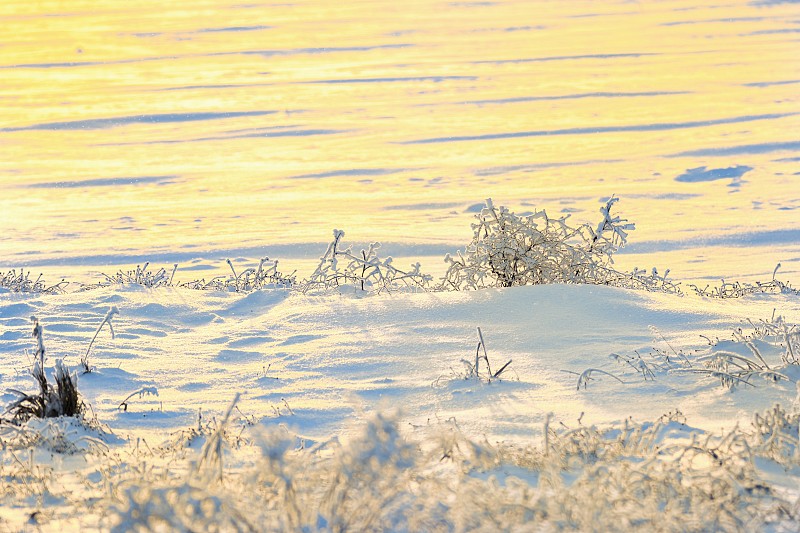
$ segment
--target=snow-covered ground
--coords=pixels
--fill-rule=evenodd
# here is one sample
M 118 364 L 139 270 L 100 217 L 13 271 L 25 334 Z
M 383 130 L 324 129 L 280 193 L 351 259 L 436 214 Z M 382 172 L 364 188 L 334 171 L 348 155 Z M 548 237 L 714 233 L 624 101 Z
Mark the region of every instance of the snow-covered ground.
M 798 30 L 796 0 L 605 2 L 367 0 L 334 5 L 328 0 L 268 3 L 215 0 L 164 2 L 2 0 L 0 14 L 7 39 L 0 38 L 0 286 L 21 287 L 3 275 L 22 266 L 34 282 L 40 272 L 55 294 L 0 290 L 0 409 L 8 407 L 0 424 L 0 531 L 113 530 L 254 531 L 800 530 L 800 435 L 798 290 L 712 299 L 721 279 L 781 287 L 773 278 L 800 284 Z M 191 281 L 242 271 L 267 255 L 301 280 L 312 272 L 333 228 L 344 228 L 354 243 L 381 240 L 400 268 L 418 260 L 435 281 L 449 268 L 442 258 L 464 247 L 487 195 L 525 217 L 546 208 L 551 216 L 591 222 L 554 246 L 539 249 L 540 235 L 517 244 L 560 282 L 588 282 L 457 291 L 361 293 L 355 290 L 201 290 Z M 629 245 L 615 254 L 615 275 L 655 266 L 680 283 L 685 296 L 604 286 L 609 270 L 593 237 L 598 205 L 614 193 L 621 199 L 620 214 L 638 225 Z M 21 393 L 33 394 L 38 346 L 31 315 L 43 326 L 44 373 L 51 382 L 65 365 L 74 372 L 85 407 L 82 418 L 17 419 Z M 176 282 L 153 288 L 103 278 L 147 261 Z
M 100 330 L 88 358 L 93 371 L 78 376 L 79 389 L 100 432 L 78 427 L 57 432 L 58 421 L 25 432 L 3 424 L 2 525 L 11 530 L 27 526 L 129 528 L 140 522 L 155 528 L 166 507 L 218 505 L 213 512 L 176 510 L 169 528 L 205 527 L 338 529 L 343 528 L 454 529 L 601 529 L 615 523 L 628 528 L 705 529 L 721 519 L 720 528 L 745 529 L 770 516 L 789 529 L 797 526 L 800 468 L 796 417 L 787 427 L 782 462 L 751 452 L 747 476 L 736 478 L 737 498 L 715 505 L 703 489 L 697 494 L 596 495 L 604 503 L 583 517 L 562 500 L 598 475 L 598 465 L 651 478 L 674 463 L 675 445 L 687 446 L 693 437 L 718 451 L 752 434 L 754 415 L 779 405 L 797 414 L 798 366 L 784 364 L 785 339 L 754 339 L 754 345 L 769 367 L 789 379 L 754 374 L 730 390 L 708 371 L 705 356 L 728 351 L 758 362 L 747 343 L 734 341 L 736 327 L 751 336 L 760 319 L 800 323 L 800 302 L 795 294 L 764 294 L 724 300 L 582 285 L 547 285 L 460 292 L 361 294 L 351 289 L 316 296 L 280 289 L 238 293 L 170 287 L 149 288 L 128 284 L 57 295 L 0 293 L 0 368 L 6 405 L 16 397 L 6 390 L 36 391 L 30 372 L 35 347 L 30 336 L 32 314 L 43 324 L 48 369 L 60 357 L 76 371 L 93 335 L 112 305 L 120 311 L 113 317 L 114 339 L 106 326 Z M 597 447 L 602 431 L 617 429 L 604 437 L 618 443 L 620 428 L 662 421 L 648 437 L 624 452 L 595 451 L 590 459 L 563 444 L 576 435 Z M 196 466 L 204 447 L 235 397 L 239 399 L 226 426 L 222 477 Z M 742 460 L 737 449 L 724 468 L 707 454 L 681 467 L 686 490 L 716 478 Z M 483 359 L 478 369 L 483 378 L 466 377 L 477 348 L 480 327 L 493 371 L 512 361 L 498 379 L 487 380 Z M 648 517 L 650 503 L 663 510 L 678 504 L 688 523 L 671 522 L 671 511 Z M 472 491 L 497 491 L 490 500 L 498 509 L 467 506 L 477 498 Z M 251 505 L 240 493 L 261 495 L 264 508 L 239 517 Z M 367 515 L 345 510 L 370 498 L 376 513 Z M 370 497 L 368 475 L 387 484 Z M 558 460 L 548 466 L 546 450 L 562 445 Z M 579 375 L 590 368 L 597 370 L 578 388 Z M 52 435 L 31 447 L 31 434 Z M 275 478 L 261 479 L 266 461 Z M 774 514 L 778 500 L 791 514 Z M 560 482 L 544 481 L 554 467 Z M 722 511 L 730 504 L 737 520 Z M 551 442 L 545 447 L 546 423 Z

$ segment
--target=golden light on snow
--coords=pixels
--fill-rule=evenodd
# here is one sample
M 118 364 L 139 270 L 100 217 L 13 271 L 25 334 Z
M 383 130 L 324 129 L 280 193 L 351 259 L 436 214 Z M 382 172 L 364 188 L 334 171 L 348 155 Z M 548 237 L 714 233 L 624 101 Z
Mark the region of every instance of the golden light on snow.
M 253 245 L 324 241 L 333 226 L 346 228 L 359 239 L 457 245 L 469 237 L 469 207 L 488 197 L 521 210 L 539 207 L 593 221 L 600 198 L 615 194 L 623 198 L 622 210 L 639 225 L 632 242 L 664 239 L 665 226 L 678 239 L 794 225 L 794 196 L 774 205 L 782 190 L 791 189 L 794 168 L 786 153 L 768 146 L 791 141 L 787 133 L 800 129 L 796 92 L 797 48 L 788 44 L 791 6 L 777 5 L 765 10 L 749 3 L 720 10 L 685 1 L 662 4 L 433 3 L 332 5 L 328 2 L 254 7 L 208 1 L 185 8 L 151 1 L 125 7 L 118 3 L 5 2 L 1 9 L 4 20 L 2 138 L 6 156 L 0 163 L 4 201 L 0 224 L 16 237 L 0 242 L 0 254 L 19 254 L 19 238 L 35 234 L 40 253 L 52 257 L 119 249 L 142 250 L 172 246 L 171 234 L 195 249 L 241 237 Z M 692 168 L 723 169 L 739 165 L 751 168 L 740 178 L 677 182 L 675 178 Z M 115 186 L 29 188 L 38 184 L 118 179 Z M 70 228 L 70 237 L 52 237 L 54 225 Z M 724 151 L 741 146 L 767 146 L 764 150 Z
M 11 530 L 320 530 L 555 529 L 598 530 L 795 530 L 798 520 L 798 319 L 800 172 L 800 66 L 797 1 L 765 0 L 625 2 L 500 0 L 305 0 L 259 3 L 242 0 L 41 0 L 1 0 L 0 5 L 0 392 L 0 522 Z

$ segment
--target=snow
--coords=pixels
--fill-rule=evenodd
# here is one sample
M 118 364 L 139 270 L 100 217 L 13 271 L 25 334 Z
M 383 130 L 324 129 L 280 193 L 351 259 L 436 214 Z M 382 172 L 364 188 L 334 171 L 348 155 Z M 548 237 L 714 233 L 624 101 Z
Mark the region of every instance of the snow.
M 68 3 L 5 0 L 0 7 L 9 38 L 3 41 L 0 142 L 8 151 L 0 166 L 0 408 L 0 531 L 762 531 L 800 531 L 800 303 L 785 281 L 800 282 L 797 176 L 800 144 L 786 135 L 800 130 L 797 88 L 796 2 L 776 0 L 699 3 L 688 0 L 637 3 L 492 1 L 402 3 L 372 0 L 333 10 L 326 0 L 262 4 L 213 0 L 189 11 L 179 2 L 94 2 L 91 10 Z M 85 406 L 82 416 L 23 420 L 19 406 L 62 408 L 74 378 Z M 44 336 L 30 337 L 37 316 Z
M 539 285 L 463 292 L 389 293 L 367 296 L 353 289 L 312 296 L 281 288 L 239 293 L 122 284 L 63 294 L 6 293 L 0 296 L 0 371 L 4 388 L 31 391 L 29 317 L 34 313 L 41 322 L 49 364 L 59 357 L 76 371 L 94 332 L 98 332 L 88 359 L 92 372 L 79 375 L 78 388 L 103 430 L 90 437 L 71 436 L 72 441 L 90 438 L 119 453 L 145 443 L 151 448 L 220 417 L 240 394 L 234 415 L 246 439 L 255 429 L 281 431 L 290 448 L 336 442 L 370 442 L 351 449 L 357 463 L 382 438 L 392 461 L 412 461 L 403 446 L 430 446 L 430 429 L 455 424 L 466 441 L 523 448 L 542 444 L 545 423 L 554 428 L 614 428 L 627 423 L 656 421 L 669 413 L 680 412 L 689 426 L 658 436 L 667 443 L 685 441 L 692 432 L 712 436 L 750 426 L 754 414 L 779 404 L 790 410 L 798 402 L 795 384 L 752 377 L 753 386 L 723 387 L 715 377 L 671 367 L 646 380 L 633 367 L 614 360 L 612 353 L 654 362 L 665 354 L 691 360 L 699 370 L 701 358 L 717 350 L 753 356 L 746 345 L 733 341 L 733 329 L 753 330 L 747 320 L 770 319 L 776 310 L 790 324 L 800 322 L 800 302 L 794 294 L 757 295 L 722 300 L 585 285 Z M 480 327 L 489 359 L 495 370 L 510 359 L 511 365 L 498 380 L 468 378 L 462 360 L 474 361 Z M 475 480 L 494 479 L 506 487 L 511 476 L 536 486 L 539 473 L 510 465 L 474 470 Z M 759 340 L 758 346 L 768 365 L 799 381 L 797 367 L 781 365 L 781 348 Z M 3 518 L 19 525 L 20 509 L 38 510 L 43 503 L 5 496 Z M 797 496 L 784 476 L 796 477 L 797 466 L 782 471 L 769 462 L 758 469 Z M 51 515 L 72 524 L 76 504 L 63 501 L 43 504 Z M 621 382 L 597 372 L 585 386 L 577 387 L 579 374 L 591 368 L 615 375 Z M 103 522 L 99 503 L 80 512 Z M 113 315 L 115 336 L 100 327 Z M 383 430 L 374 428 L 375 416 L 385 417 Z M 234 459 L 225 475 L 236 473 L 240 459 Z M 198 448 L 187 447 L 188 462 Z M 85 462 L 72 474 L 80 479 Z M 398 430 L 403 439 L 384 435 Z M 587 471 L 579 469 L 573 473 L 576 480 Z M 88 463 L 106 460 L 87 455 Z M 722 339 L 714 348 L 706 339 Z

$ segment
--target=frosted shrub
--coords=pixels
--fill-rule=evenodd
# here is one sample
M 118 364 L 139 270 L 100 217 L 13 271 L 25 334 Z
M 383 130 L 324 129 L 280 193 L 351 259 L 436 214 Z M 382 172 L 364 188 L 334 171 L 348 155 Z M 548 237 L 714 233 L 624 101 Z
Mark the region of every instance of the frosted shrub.
M 600 210 L 603 218 L 596 228 L 588 224 L 572 226 L 567 223 L 567 217 L 551 218 L 543 209 L 528 216 L 518 216 L 504 207 L 495 207 L 490 198 L 476 218 L 477 222 L 473 224 L 473 239 L 463 253 L 459 251 L 456 258 L 448 254 L 445 259 L 449 266 L 440 286 L 441 289 L 460 290 L 554 283 L 583 283 L 609 285 L 676 292 L 677 287 L 655 271 L 650 277 L 638 270 L 629 276 L 611 269 L 613 253 L 625 244 L 629 232 L 635 225 L 610 213 L 618 198 L 612 196 Z
M 426 290 L 429 286 L 432 276 L 420 273 L 420 263 L 413 264 L 410 270 L 400 270 L 394 266 L 392 257 L 380 258 L 377 253 L 381 243 L 371 243 L 367 250 L 362 250 L 357 255 L 353 252 L 352 247 L 342 248 L 341 241 L 345 233 L 340 230 L 333 230 L 333 241 L 329 244 L 316 269 L 308 279 L 303 281 L 302 288 L 303 292 L 334 289 L 350 286 L 359 291 L 375 293 L 388 292 L 399 290 Z

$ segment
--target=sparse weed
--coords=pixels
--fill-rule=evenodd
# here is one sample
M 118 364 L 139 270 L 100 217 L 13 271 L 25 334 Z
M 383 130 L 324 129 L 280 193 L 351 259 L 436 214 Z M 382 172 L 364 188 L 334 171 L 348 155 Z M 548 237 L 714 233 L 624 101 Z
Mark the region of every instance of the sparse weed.
M 174 264 L 170 274 L 164 266 L 155 272 L 148 270 L 150 263 L 146 262 L 143 266 L 137 265 L 135 269 L 127 271 L 120 270 L 115 274 L 111 275 L 100 273 L 106 279 L 96 284 L 83 285 L 81 290 L 89 290 L 100 287 L 131 284 L 138 285 L 149 288 L 173 286 L 173 280 L 179 265 Z
M 747 350 L 725 349 L 732 341 L 728 341 L 720 347 L 722 343 L 711 343 L 711 352 L 697 359 L 707 368 L 693 371 L 708 373 L 719 379 L 724 386 L 731 388 L 739 384 L 754 385 L 750 379 L 757 376 L 775 382 L 783 380 L 793 381 L 784 371 L 787 367 L 798 364 L 797 354 L 800 343 L 800 332 L 797 325 L 788 325 L 780 315 L 776 317 L 774 313 L 770 320 L 761 320 L 757 324 L 750 320 L 754 332 L 747 334 L 739 327 L 732 332 L 733 346 L 743 347 Z M 761 346 L 769 346 L 783 349 L 779 356 L 780 360 L 773 362 L 772 368 L 756 342 L 765 343 Z
M 784 352 L 781 354 L 782 362 L 786 365 L 796 365 L 800 364 L 800 327 L 796 324 L 788 324 L 781 315 L 776 316 L 773 309 L 773 314 L 770 320 L 760 320 L 756 323 L 750 321 L 753 331 L 752 338 L 763 340 L 771 344 L 784 348 Z
M 615 271 L 609 271 L 607 274 L 609 278 L 606 284 L 611 286 L 636 290 L 644 290 L 650 292 L 659 292 L 669 294 L 682 295 L 683 293 L 680 287 L 680 283 L 668 278 L 670 272 L 669 268 L 661 275 L 654 266 L 649 273 L 645 270 L 636 268 L 629 274 L 622 273 Z
M 97 329 L 85 353 L 81 358 L 81 365 L 83 368 L 83 374 L 91 372 L 91 368 L 89 364 L 89 356 L 94 342 L 102 329 L 104 325 L 108 325 L 111 334 L 111 338 L 114 339 L 114 331 L 112 323 L 113 316 L 119 314 L 119 309 L 115 306 L 111 306 L 105 316 L 103 320 Z
M 479 340 L 476 349 L 474 364 L 472 362 L 462 359 L 467 369 L 465 375 L 465 379 L 473 378 L 480 379 L 484 379 L 489 382 L 500 377 L 508 368 L 513 361 L 510 359 L 496 371 L 492 371 L 485 343 L 481 329 L 478 326 L 477 331 Z M 480 365 L 482 359 L 485 363 L 486 371 L 481 374 Z
M 781 294 L 800 295 L 800 289 L 794 288 L 789 283 L 778 280 L 776 276 L 782 264 L 778 263 L 772 274 L 772 279 L 767 282 L 756 282 L 755 284 L 738 282 L 726 282 L 723 278 L 720 285 L 714 287 L 707 285 L 702 289 L 695 285 L 689 285 L 699 296 L 713 298 L 739 298 L 747 295 L 768 293 L 775 294 Z
M 780 316 L 773 314 L 771 320 L 749 321 L 753 328 L 752 333 L 746 333 L 740 328 L 734 329 L 729 341 L 712 340 L 706 337 L 708 347 L 703 354 L 698 350 L 689 355 L 675 349 L 655 327 L 650 328 L 658 338 L 666 344 L 667 349 L 655 347 L 650 353 L 643 355 L 636 351 L 634 355 L 613 353 L 609 356 L 626 369 L 632 370 L 640 375 L 643 380 L 652 381 L 671 373 L 691 373 L 707 375 L 719 380 L 722 386 L 731 390 L 738 386 L 756 387 L 753 377 L 773 382 L 794 381 L 787 369 L 800 363 L 797 356 L 800 351 L 800 327 L 795 324 L 789 324 Z M 593 374 L 598 373 L 608 375 L 621 382 L 620 378 L 602 369 L 590 368 L 581 373 L 564 370 L 578 376 L 577 388 L 586 387 Z M 764 348 L 769 348 L 770 356 L 763 353 Z M 777 359 L 770 364 L 768 358 Z
M 230 292 L 248 292 L 256 290 L 275 289 L 291 289 L 296 283 L 295 273 L 287 275 L 278 271 L 278 260 L 271 260 L 266 257 L 261 259 L 257 267 L 253 268 L 247 268 L 238 274 L 230 259 L 226 260 L 232 274 L 227 276 L 217 276 L 208 281 L 202 279 L 180 284 L 183 287 L 200 290 L 212 290 Z
M 147 395 L 158 396 L 158 391 L 156 387 L 151 386 L 147 386 L 131 393 L 119 404 L 118 408 L 125 412 L 127 412 L 129 405 L 130 400 L 138 396 L 140 399 Z
M 501 379 L 501 377 L 509 368 L 512 362 L 511 358 L 496 371 L 492 371 L 491 365 L 486 347 L 485 341 L 480 327 L 477 328 L 478 342 L 475 353 L 474 360 L 460 359 L 464 366 L 464 373 L 457 373 L 453 370 L 453 374 L 456 378 L 467 380 L 473 379 L 490 383 L 495 380 Z M 433 383 L 433 387 L 438 385 L 445 379 L 445 376 L 441 376 Z M 485 371 L 480 368 L 485 366 Z
M 584 389 L 588 388 L 588 382 L 594 379 L 592 376 L 595 374 L 600 374 L 608 376 L 622 384 L 626 383 L 621 379 L 612 373 L 596 368 L 589 368 L 579 373 L 568 371 L 566 372 L 578 375 L 576 390 L 580 390 L 583 384 Z
M 350 287 L 362 293 L 376 293 L 409 290 L 427 290 L 433 277 L 420 273 L 420 263 L 413 264 L 411 269 L 406 271 L 398 269 L 394 266 L 392 257 L 381 258 L 376 255 L 381 243 L 372 243 L 367 250 L 362 250 L 357 255 L 352 251 L 352 247 L 342 248 L 341 241 L 345 233 L 340 230 L 333 230 L 333 238 L 312 275 L 301 283 L 303 293 Z
M 3 274 L 0 274 L 0 287 L 8 290 L 12 292 L 51 294 L 57 294 L 64 293 L 68 282 L 62 279 L 58 284 L 48 286 L 43 279 L 42 274 L 39 274 L 35 280 L 30 279 L 30 269 L 27 273 L 21 268 L 18 274 L 15 268 Z

